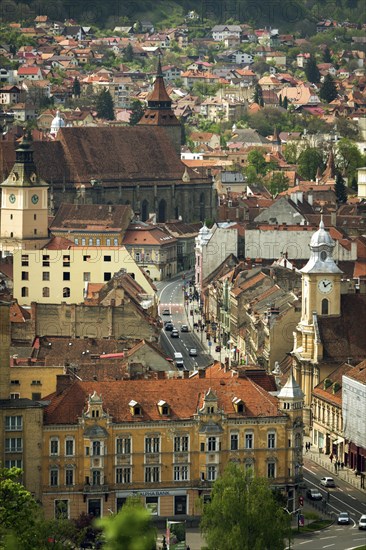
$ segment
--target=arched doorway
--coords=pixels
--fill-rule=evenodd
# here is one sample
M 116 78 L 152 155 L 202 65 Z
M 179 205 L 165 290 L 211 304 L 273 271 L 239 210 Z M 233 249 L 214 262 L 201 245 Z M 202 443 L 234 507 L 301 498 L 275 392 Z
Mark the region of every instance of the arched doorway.
M 165 222 L 166 220 L 166 202 L 163 198 L 162 200 L 160 200 L 158 208 L 158 222 L 161 223 Z
M 149 215 L 149 204 L 147 200 L 143 200 L 141 207 L 141 219 L 142 221 L 146 221 L 148 219 Z

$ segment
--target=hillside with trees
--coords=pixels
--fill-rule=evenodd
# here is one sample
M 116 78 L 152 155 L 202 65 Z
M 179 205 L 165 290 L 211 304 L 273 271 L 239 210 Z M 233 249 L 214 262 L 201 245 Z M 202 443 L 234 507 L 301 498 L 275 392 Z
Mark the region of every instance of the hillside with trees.
M 209 21 L 215 23 L 230 21 L 269 26 L 281 24 L 282 28 L 289 30 L 300 27 L 304 29 L 315 30 L 315 25 L 318 20 L 329 17 L 329 7 L 327 2 L 321 3 L 315 3 L 310 0 L 295 0 L 290 3 L 280 3 L 276 0 L 270 0 L 264 4 L 257 4 L 249 0 L 212 0 L 208 3 L 203 0 L 198 3 L 193 0 L 134 0 L 134 2 L 120 2 L 116 0 L 107 0 L 91 3 L 87 0 L 55 0 L 51 3 L 47 0 L 2 0 L 2 21 L 30 21 L 40 14 L 47 15 L 54 20 L 62 21 L 72 18 L 85 25 L 97 25 L 111 28 L 116 25 L 132 23 L 137 19 L 142 20 L 147 19 L 155 23 L 165 24 L 169 21 L 172 25 L 182 23 L 189 10 L 195 10 L 200 18 L 200 23 Z M 358 23 L 361 19 L 360 15 L 364 9 L 363 0 L 341 0 L 336 5 L 332 4 L 332 19 L 345 20 Z

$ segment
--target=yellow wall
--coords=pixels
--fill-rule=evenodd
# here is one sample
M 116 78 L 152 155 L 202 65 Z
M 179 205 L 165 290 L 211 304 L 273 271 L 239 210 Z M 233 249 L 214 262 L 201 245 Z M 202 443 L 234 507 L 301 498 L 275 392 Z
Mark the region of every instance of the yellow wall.
M 13 366 L 10 370 L 10 382 L 7 399 L 11 393 L 19 393 L 19 397 L 31 399 L 34 393 L 40 393 L 42 398 L 49 395 L 55 391 L 56 387 L 56 379 L 57 375 L 64 374 L 64 367 L 60 365 L 51 367 L 41 366 Z M 19 382 L 19 384 L 15 384 L 14 382 Z
M 20 305 L 28 305 L 33 301 L 40 303 L 80 303 L 84 301 L 84 293 L 87 286 L 84 274 L 88 272 L 91 283 L 105 283 L 105 273 L 111 273 L 111 276 L 123 268 L 129 273 L 133 275 L 136 281 L 144 290 L 147 295 L 153 295 L 154 291 L 141 270 L 124 247 L 110 247 L 106 248 L 100 247 L 74 247 L 67 250 L 14 250 L 14 297 Z M 70 297 L 64 296 L 63 288 L 70 288 Z M 22 288 L 28 288 L 28 296 L 22 296 Z M 49 297 L 43 295 L 43 288 L 49 288 Z M 22 280 L 22 272 L 27 273 L 28 280 Z M 70 273 L 70 280 L 64 280 L 65 273 Z M 45 265 L 45 256 L 49 256 L 49 266 Z M 48 273 L 49 280 L 43 280 L 44 273 Z M 105 258 L 110 256 L 110 262 Z M 69 256 L 71 261 L 66 261 Z

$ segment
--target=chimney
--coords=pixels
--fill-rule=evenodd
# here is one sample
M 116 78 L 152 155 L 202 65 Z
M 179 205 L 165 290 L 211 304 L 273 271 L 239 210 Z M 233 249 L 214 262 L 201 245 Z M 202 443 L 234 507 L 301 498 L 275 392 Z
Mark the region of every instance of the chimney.
M 198 374 L 199 378 L 205 378 L 206 376 L 206 374 L 205 369 L 198 369 Z
M 66 374 L 61 374 L 63 375 L 57 375 L 56 388 L 56 394 L 58 395 L 60 394 L 72 384 L 72 381 L 70 375 Z
M 183 371 L 183 377 L 184 379 L 188 379 L 190 374 L 190 371 L 186 370 L 188 371 L 184 370 L 186 371 Z

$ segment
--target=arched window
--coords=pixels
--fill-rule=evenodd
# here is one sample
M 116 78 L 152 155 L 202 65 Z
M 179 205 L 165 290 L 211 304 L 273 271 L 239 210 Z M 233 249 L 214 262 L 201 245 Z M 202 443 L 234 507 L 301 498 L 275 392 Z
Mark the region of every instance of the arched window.
M 159 203 L 158 212 L 158 222 L 162 223 L 166 221 L 166 202 L 163 198 Z
M 24 297 L 28 297 L 29 293 L 28 287 L 22 287 L 21 290 L 21 296 Z
M 146 221 L 148 219 L 149 213 L 149 204 L 147 200 L 146 199 L 142 201 L 141 210 L 141 219 L 142 221 Z
M 329 312 L 329 303 L 328 299 L 324 298 L 321 303 L 321 314 L 323 315 L 327 315 Z
M 42 292 L 42 296 L 45 297 L 49 297 L 50 295 L 50 288 L 48 287 L 43 287 Z
M 68 287 L 64 287 L 63 290 L 63 297 L 66 298 L 70 297 L 70 288 Z

